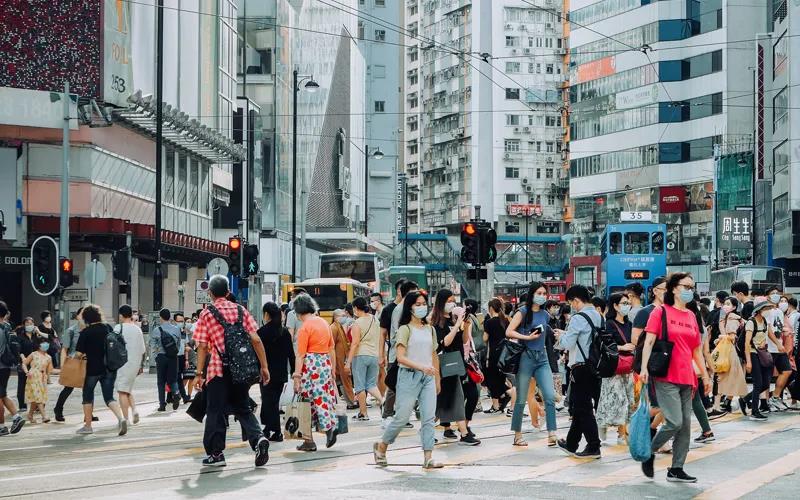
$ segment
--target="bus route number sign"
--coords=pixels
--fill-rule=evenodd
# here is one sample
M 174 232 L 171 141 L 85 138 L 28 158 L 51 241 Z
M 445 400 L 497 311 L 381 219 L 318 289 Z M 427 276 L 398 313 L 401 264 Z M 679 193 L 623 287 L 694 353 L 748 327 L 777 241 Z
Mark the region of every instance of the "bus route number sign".
M 644 280 L 649 279 L 649 270 L 624 270 L 624 279 L 629 280 Z
M 620 222 L 652 222 L 653 218 L 653 213 L 650 211 L 621 211 L 620 214 Z

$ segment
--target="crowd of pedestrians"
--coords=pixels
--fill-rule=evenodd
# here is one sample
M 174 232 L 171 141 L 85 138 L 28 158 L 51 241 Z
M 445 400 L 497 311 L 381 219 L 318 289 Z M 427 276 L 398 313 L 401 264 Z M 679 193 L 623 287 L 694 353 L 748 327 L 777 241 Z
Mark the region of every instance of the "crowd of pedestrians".
M 189 316 L 162 309 L 155 325 L 147 325 L 129 305 L 120 306 L 116 326 L 109 326 L 100 307 L 90 304 L 77 311 L 75 323 L 58 336 L 46 310 L 39 325 L 27 317 L 14 330 L 5 304 L 0 302 L 0 436 L 18 433 L 25 423 L 49 422 L 47 386 L 54 371 L 79 358 L 86 366 L 82 386 L 83 424 L 77 434 L 92 434 L 95 387 L 99 385 L 105 403 L 116 418 L 120 436 L 141 419 L 133 393 L 137 379 L 150 363 L 155 365 L 159 413 L 203 397 L 205 466 L 224 466 L 225 435 L 232 415 L 253 450 L 257 467 L 267 463 L 270 442 L 283 442 L 285 429 L 301 439 L 298 451 L 317 451 L 313 431 L 323 433 L 326 448 L 334 447 L 350 410 L 353 425 L 380 416 L 382 433 L 372 447 L 376 465 L 387 465 L 388 450 L 403 429 L 413 428 L 412 413 L 417 417 L 425 469 L 443 467 L 432 455 L 438 439 L 470 446 L 481 445 L 475 413 L 508 415 L 513 447 L 527 447 L 522 423 L 527 417 L 534 429 L 546 433 L 546 445 L 578 458 L 600 459 L 611 434 L 619 446 L 631 441 L 629 423 L 644 394 L 650 400 L 650 457 L 642 461 L 643 474 L 653 478 L 655 454 L 668 451 L 672 456 L 667 481 L 696 482 L 684 469 L 690 445 L 693 417 L 702 429 L 695 443 L 713 442 L 712 421 L 737 410 L 753 421 L 765 421 L 771 412 L 800 411 L 800 378 L 797 373 L 800 314 L 797 299 L 774 288 L 752 297 L 747 283 L 737 282 L 708 300 L 699 298 L 693 277 L 687 272 L 656 278 L 648 291 L 636 282 L 607 297 L 596 297 L 591 289 L 577 284 L 567 289 L 564 302 L 549 300 L 545 283 L 533 282 L 518 304 L 491 297 L 484 306 L 470 299 L 460 304 L 451 290 L 439 289 L 433 297 L 406 278 L 398 281 L 388 305 L 376 294 L 356 299 L 334 311 L 331 323 L 323 319 L 313 298 L 302 287 L 294 290 L 290 304 L 264 303 L 260 328 L 246 308 L 232 301 L 227 278 L 215 275 L 208 283 L 212 304 Z M 286 406 L 291 400 L 308 403 L 312 432 L 299 435 L 284 424 Z M 74 388 L 63 387 L 53 409 L 55 421 L 64 422 L 64 407 Z M 112 367 L 109 354 L 114 342 L 123 342 L 127 356 Z M 16 403 L 6 391 L 13 370 L 19 373 Z M 559 437 L 557 415 L 570 419 L 568 431 Z M 251 399 L 250 388 L 258 383 L 261 401 Z M 606 357 L 615 361 L 610 371 L 605 368 Z M 485 409 L 480 401 L 484 394 L 490 402 Z

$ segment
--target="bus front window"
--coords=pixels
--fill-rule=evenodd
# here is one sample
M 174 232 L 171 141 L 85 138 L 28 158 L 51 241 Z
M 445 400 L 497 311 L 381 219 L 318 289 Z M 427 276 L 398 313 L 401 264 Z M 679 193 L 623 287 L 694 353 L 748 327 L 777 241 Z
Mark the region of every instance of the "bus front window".
M 649 254 L 649 234 L 645 232 L 631 232 L 625 234 L 625 254 Z
M 609 242 L 609 250 L 610 254 L 618 254 L 622 253 L 622 234 L 618 232 L 610 233 Z

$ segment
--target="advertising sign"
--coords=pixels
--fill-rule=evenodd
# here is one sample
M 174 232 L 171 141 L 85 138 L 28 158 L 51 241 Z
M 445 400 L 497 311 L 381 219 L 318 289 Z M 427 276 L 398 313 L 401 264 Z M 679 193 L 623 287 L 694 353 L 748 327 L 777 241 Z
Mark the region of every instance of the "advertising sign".
M 616 110 L 636 108 L 657 103 L 659 100 L 659 88 L 656 84 L 648 86 L 642 87 L 620 92 L 616 94 Z
M 659 194 L 659 209 L 660 213 L 681 213 L 686 212 L 686 192 L 684 186 L 661 186 Z
M 718 241 L 719 248 L 724 249 L 747 249 L 752 247 L 751 239 L 752 233 L 751 212 L 738 210 L 720 210 L 717 215 Z
M 535 204 L 507 204 L 507 214 L 511 216 L 542 216 L 542 209 L 541 205 Z
M 131 95 L 133 86 L 132 77 L 131 44 L 131 3 L 114 0 L 104 0 L 104 57 L 103 94 L 105 102 L 123 107 L 127 106 L 127 98 Z
M 576 83 L 581 83 L 612 75 L 615 73 L 615 56 L 610 56 L 581 65 L 577 68 L 576 77 Z

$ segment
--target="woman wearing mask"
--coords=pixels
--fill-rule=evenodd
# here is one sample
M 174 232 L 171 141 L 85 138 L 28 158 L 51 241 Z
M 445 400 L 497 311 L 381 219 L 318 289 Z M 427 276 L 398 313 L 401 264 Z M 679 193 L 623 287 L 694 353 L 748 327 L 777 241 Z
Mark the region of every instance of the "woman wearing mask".
M 474 353 L 475 358 L 479 360 L 481 355 L 479 349 L 483 344 L 483 333 L 479 331 L 478 324 L 478 320 L 476 315 L 479 311 L 479 305 L 475 300 L 468 299 L 464 301 L 465 307 L 465 317 L 463 327 L 468 338 L 464 346 L 464 355 L 465 363 L 470 353 Z M 473 434 L 470 425 L 474 415 L 475 411 L 483 411 L 481 406 L 479 409 L 480 399 L 480 385 L 476 383 L 467 375 L 461 377 L 462 387 L 465 399 L 465 415 L 468 434 Z M 480 345 L 476 344 L 476 336 L 480 342 Z
M 515 433 L 513 444 L 517 446 L 528 446 L 522 435 L 521 428 L 526 394 L 532 416 L 537 414 L 536 405 L 532 402 L 534 391 L 530 390 L 532 378 L 538 384 L 544 399 L 548 437 L 548 446 L 553 447 L 557 445 L 556 428 L 555 394 L 551 366 L 546 352 L 545 341 L 549 320 L 549 313 L 541 308 L 547 300 L 547 290 L 541 282 L 533 282 L 530 287 L 525 305 L 515 314 L 506 331 L 506 337 L 523 342 L 526 348 L 522 355 L 516 377 L 516 388 L 517 397 L 514 407 L 511 428 Z
M 424 457 L 423 469 L 440 469 L 443 465 L 432 458 L 432 452 L 435 444 L 434 425 L 436 406 L 436 394 L 440 389 L 438 359 L 436 352 L 438 342 L 435 332 L 427 323 L 427 295 L 421 291 L 411 291 L 405 296 L 396 338 L 397 360 L 399 367 L 396 388 L 395 418 L 391 420 L 383 434 L 381 441 L 373 445 L 375 463 L 380 466 L 387 466 L 386 453 L 389 445 L 393 443 L 408 422 L 415 403 L 419 405 L 421 425 L 420 434 Z
M 294 372 L 295 358 L 291 334 L 282 324 L 279 306 L 274 302 L 266 302 L 262 309 L 264 325 L 256 331 L 264 346 L 267 361 L 267 365 L 270 369 L 270 381 L 265 385 L 260 385 L 261 399 L 260 422 L 264 426 L 263 433 L 269 441 L 278 442 L 284 441 L 281 429 L 279 401 L 284 386 L 288 381 L 289 371 Z
M 738 330 L 743 323 L 741 316 L 736 312 L 739 304 L 738 300 L 731 296 L 725 299 L 720 311 L 719 332 L 717 338 L 709 339 L 711 349 L 715 348 L 721 343 L 726 342 L 730 344 L 729 352 L 729 368 L 726 372 L 715 373 L 717 388 L 717 394 L 714 398 L 714 406 L 707 416 L 714 418 L 731 412 L 731 403 L 733 398 L 739 398 L 748 394 L 744 371 L 735 347 Z
M 706 390 L 701 379 L 701 371 L 697 364 L 693 360 L 693 366 L 697 379 L 697 389 L 694 393 L 692 400 L 692 406 L 693 412 L 697 420 L 701 427 L 701 434 L 693 440 L 697 443 L 706 443 L 714 441 L 715 437 L 712 431 L 704 401 L 703 394 L 712 394 L 713 384 L 712 389 Z M 700 327 L 701 337 L 701 347 L 704 357 L 706 370 L 711 373 L 709 369 L 711 358 L 707 340 L 708 334 L 703 317 L 703 313 L 699 305 L 699 297 L 696 293 L 693 301 L 687 303 L 687 309 L 694 313 L 697 322 Z
M 600 440 L 605 442 L 608 427 L 617 426 L 617 445 L 623 445 L 627 444 L 627 424 L 631 414 L 631 409 L 635 406 L 632 373 L 625 373 L 602 379 L 600 395 L 596 415 Z M 606 319 L 606 332 L 614 338 L 618 347 L 619 356 L 631 356 L 636 347 L 631 343 L 631 323 L 628 318 L 632 306 L 627 296 L 621 293 L 614 293 L 609 297 Z
M 43 336 L 35 326 L 33 318 L 27 317 L 23 320 L 23 324 L 17 328 L 15 332 L 19 342 L 21 362 L 17 367 L 18 375 L 17 396 L 20 412 L 28 408 L 26 402 L 26 393 L 27 377 L 23 369 L 25 361 L 36 349 L 37 342 L 41 342 Z
M 463 360 L 464 346 L 470 340 L 469 331 L 464 328 L 465 310 L 456 308 L 455 297 L 449 289 L 440 289 L 437 294 L 430 320 L 435 330 L 438 344 L 437 355 L 449 352 L 459 352 Z M 471 446 L 479 445 L 480 441 L 468 431 L 465 412 L 465 399 L 460 375 L 442 377 L 440 382 L 441 390 L 438 395 L 437 400 L 436 414 L 442 424 L 456 422 L 461 436 L 460 443 Z M 450 439 L 456 439 L 454 431 L 447 425 L 445 430 L 444 437 Z
M 368 421 L 367 406 L 367 394 L 372 395 L 382 406 L 383 402 L 382 397 L 377 385 L 379 368 L 378 359 L 379 349 L 381 345 L 381 338 L 379 322 L 372 313 L 371 306 L 364 297 L 357 297 L 353 302 L 353 309 L 357 319 L 351 328 L 351 344 L 347 359 L 344 366 L 345 374 L 353 377 L 354 390 L 359 406 L 359 413 L 352 418 L 361 421 Z
M 513 387 L 509 388 L 506 383 L 507 377 L 497 366 L 505 337 L 505 332 L 509 322 L 508 318 L 505 314 L 505 308 L 501 299 L 493 298 L 488 303 L 489 318 L 484 321 L 484 340 L 488 347 L 487 363 L 484 367 L 485 384 L 492 400 L 492 407 L 483 413 L 501 413 L 510 401 L 513 407 L 515 396 L 515 391 Z
M 333 313 L 333 320 L 330 326 L 331 333 L 333 337 L 336 354 L 336 373 L 337 383 L 347 402 L 347 409 L 350 410 L 359 408 L 353 389 L 353 381 L 351 376 L 345 373 L 344 367 L 350 350 L 350 342 L 348 333 L 352 322 L 346 314 L 344 309 L 336 309 Z
M 665 421 L 652 440 L 651 449 L 653 453 L 662 447 L 668 440 L 673 439 L 672 466 L 667 472 L 667 482 L 696 482 L 697 478 L 687 474 L 683 469 L 690 443 L 692 407 L 692 396 L 697 387 L 697 379 L 692 361 L 700 368 L 703 385 L 710 394 L 711 382 L 705 367 L 705 360 L 703 356 L 700 329 L 694 313 L 685 306 L 694 299 L 695 284 L 691 274 L 678 272 L 668 276 L 664 300 L 665 304 L 653 310 L 647 323 L 640 377 L 645 384 L 651 381 L 648 365 L 655 342 L 666 335 L 673 346 L 666 376 L 653 378 L 660 409 Z M 653 478 L 655 455 L 651 454 L 650 458 L 641 464 L 645 477 Z M 662 321 L 668 325 L 667 331 L 663 332 Z
M 49 345 L 49 351 L 46 353 L 51 356 L 52 364 L 55 369 L 59 369 L 61 365 L 59 353 L 61 348 L 61 342 L 58 334 L 53 326 L 51 311 L 43 311 L 40 316 L 42 321 L 37 327 L 40 332 L 46 337 Z
M 34 414 L 37 410 L 42 418 L 42 423 L 48 423 L 50 420 L 46 413 L 45 407 L 48 399 L 47 386 L 48 378 L 53 369 L 52 360 L 51 356 L 47 353 L 50 347 L 50 342 L 45 338 L 39 337 L 34 340 L 34 351 L 26 357 L 23 361 L 22 367 L 27 378 L 25 393 L 26 399 L 30 406 L 27 415 L 27 419 L 31 424 L 35 423 Z
M 763 414 L 763 409 L 766 405 L 766 399 L 759 400 L 760 394 L 769 390 L 773 368 L 772 357 L 768 350 L 768 339 L 779 347 L 779 352 L 784 350 L 782 343 L 776 338 L 772 324 L 768 321 L 769 313 L 776 307 L 771 301 L 758 298 L 754 301 L 754 307 L 751 319 L 745 323 L 745 355 L 746 371 L 751 374 L 753 387 L 749 400 L 751 411 L 750 419 L 756 421 L 767 421 L 767 416 Z M 746 398 L 740 398 L 739 403 L 743 413 L 746 413 L 747 402 Z

